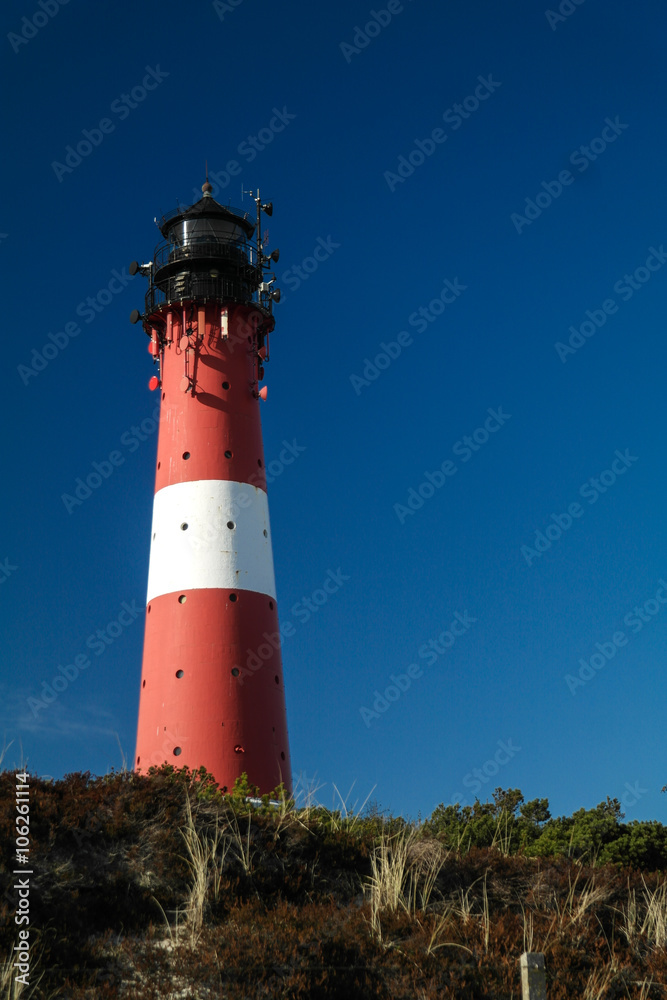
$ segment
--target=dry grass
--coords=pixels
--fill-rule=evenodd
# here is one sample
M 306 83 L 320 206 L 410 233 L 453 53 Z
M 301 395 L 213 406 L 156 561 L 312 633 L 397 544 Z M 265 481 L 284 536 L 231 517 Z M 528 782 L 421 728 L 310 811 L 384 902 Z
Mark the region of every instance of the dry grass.
M 429 907 L 433 893 L 436 887 L 438 878 L 450 854 L 436 841 L 418 838 L 413 841 L 410 852 L 411 858 L 411 876 L 414 881 L 415 894 L 418 898 L 418 908 L 425 911 Z
M 562 901 L 554 897 L 555 908 L 558 914 L 560 927 L 564 928 L 567 924 L 578 924 L 590 910 L 598 907 L 609 898 L 610 892 L 609 887 L 602 884 L 596 884 L 596 878 L 594 874 L 586 880 L 577 895 L 577 887 L 582 871 L 578 865 L 574 881 L 568 872 L 569 889 Z
M 487 889 L 487 873 L 485 873 L 482 890 L 482 910 L 481 919 L 484 935 L 484 946 L 485 954 L 488 954 L 489 947 L 490 925 L 489 903 Z
M 642 876 L 644 887 L 643 893 L 646 906 L 646 913 L 640 930 L 641 934 L 646 936 L 648 942 L 654 949 L 663 949 L 667 944 L 667 880 L 663 881 L 653 892 L 646 886 L 646 882 Z
M 472 918 L 476 900 L 472 892 L 475 885 L 483 879 L 486 880 L 486 873 L 470 884 L 464 893 L 463 889 L 459 890 L 460 905 L 458 906 L 456 911 L 463 924 L 467 925 Z
M 581 1000 L 603 1000 L 615 976 L 616 970 L 613 963 L 600 969 L 595 970 L 590 974 Z
M 252 814 L 250 808 L 245 813 L 246 830 L 242 832 L 239 820 L 244 811 L 237 811 L 231 804 L 227 810 L 224 834 L 229 842 L 228 846 L 234 858 L 238 861 L 246 875 L 252 874 L 254 853 L 251 848 Z
M 305 825 L 309 823 L 312 818 L 315 811 L 321 807 L 317 799 L 317 795 L 324 786 L 323 784 L 316 784 L 316 780 L 312 779 L 308 784 L 299 777 L 294 787 L 293 796 L 293 812 L 295 820 Z
M 667 945 L 667 879 L 663 880 L 654 890 L 649 889 L 642 874 L 643 888 L 639 903 L 635 888 L 628 888 L 628 904 L 615 912 L 621 913 L 620 929 L 630 947 L 637 947 L 643 937 L 652 949 L 664 949 Z
M 621 912 L 623 919 L 620 925 L 620 928 L 630 946 L 634 946 L 636 942 L 639 932 L 639 915 L 636 897 L 636 892 L 633 888 L 628 890 L 628 902 L 627 907 L 622 908 Z
M 412 829 L 392 835 L 382 833 L 370 857 L 371 875 L 364 887 L 369 894 L 371 913 L 371 928 L 378 942 L 382 942 L 382 933 L 381 918 L 384 911 L 394 912 L 401 906 L 408 909 L 404 893 L 408 879 L 409 867 L 409 847 L 416 837 L 416 832 Z
M 364 887 L 370 901 L 372 931 L 379 943 L 383 942 L 382 913 L 395 913 L 400 910 L 415 917 L 417 912 L 426 913 L 429 909 L 438 878 L 449 854 L 437 842 L 423 839 L 415 827 L 407 827 L 396 833 L 381 832 L 370 856 L 371 876 L 365 880 Z M 447 922 L 445 913 L 435 917 L 427 953 L 443 945 L 436 943 Z
M 636 1000 L 646 1000 L 649 996 L 651 988 L 653 984 L 653 980 L 652 978 L 649 980 L 644 980 L 635 984 L 641 986 L 641 991 L 639 996 Z
M 28 993 L 28 988 L 21 983 L 17 983 L 14 977 L 15 971 L 13 967 L 14 957 L 14 952 L 11 950 L 7 959 L 0 968 L 0 997 L 4 1000 L 16 1000 L 27 997 Z
M 375 789 L 374 785 L 360 806 L 357 799 L 350 808 L 348 805 L 348 800 L 352 794 L 354 783 L 344 798 L 334 783 L 333 787 L 340 802 L 340 808 L 332 809 L 329 815 L 331 826 L 335 833 L 344 830 L 352 833 L 358 825 L 362 817 L 363 811 Z
M 40 988 L 40 984 L 44 978 L 44 970 L 41 966 L 41 954 L 39 948 L 39 944 L 35 942 L 34 930 L 31 934 L 29 986 L 16 981 L 15 976 L 18 972 L 14 968 L 14 963 L 17 959 L 13 946 L 6 961 L 0 965 L 0 1000 L 54 1000 L 58 996 L 58 992 L 51 992 L 47 994 Z
M 472 954 L 471 949 L 464 945 L 458 942 L 440 940 L 447 933 L 450 937 L 454 928 L 455 918 L 455 912 L 452 904 L 446 904 L 444 909 L 440 914 L 433 914 L 430 938 L 426 947 L 426 956 L 434 955 L 439 948 L 447 947 L 458 948 Z
M 226 854 L 229 849 L 231 837 L 223 835 L 217 819 L 212 837 L 200 835 L 196 829 L 189 797 L 186 794 L 186 825 L 181 831 L 187 853 L 186 861 L 191 873 L 192 881 L 186 906 L 187 918 L 191 947 L 195 947 L 199 939 L 204 919 L 204 915 L 209 886 L 212 881 L 214 900 L 218 898 Z
M 550 1000 L 667 1000 L 667 877 L 645 870 L 595 867 L 565 858 L 507 857 L 505 830 L 500 830 L 495 846 L 448 852 L 420 826 L 400 819 L 354 813 L 340 796 L 343 809 L 331 812 L 315 802 L 315 792 L 308 790 L 302 807 L 286 795 L 273 804 L 249 803 L 242 797 L 202 795 L 200 785 L 164 774 L 149 780 L 120 774 L 104 780 L 73 776 L 57 784 L 35 781 L 33 806 L 43 825 L 36 828 L 34 849 L 40 880 L 33 900 L 35 927 L 42 929 L 34 971 L 45 970 L 34 1000 L 120 1000 L 226 996 L 227 1000 L 260 1000 L 268 996 L 288 996 L 293 1000 L 339 995 L 347 1000 L 388 1000 L 389 996 L 450 1000 L 520 997 L 518 959 L 523 950 L 545 952 Z M 0 968 L 0 1000 L 33 1000 L 30 992 L 13 988 L 11 970 Z M 5 906 L 0 953 L 7 956 L 15 931 L 10 898 Z M 5 844 L 13 835 L 12 775 L 7 775 L 4 816 Z
M 498 850 L 503 856 L 509 856 L 511 852 L 510 847 L 511 847 L 512 831 L 511 827 L 512 823 L 512 818 L 509 813 L 504 812 L 498 817 L 493 837 L 491 846 Z

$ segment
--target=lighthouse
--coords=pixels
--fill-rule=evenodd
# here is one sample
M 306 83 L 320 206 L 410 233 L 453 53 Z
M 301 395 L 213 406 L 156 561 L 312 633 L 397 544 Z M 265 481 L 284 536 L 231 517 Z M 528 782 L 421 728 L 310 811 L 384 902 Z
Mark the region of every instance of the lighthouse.
M 264 204 L 258 191 L 250 192 L 257 210 L 252 215 L 217 203 L 207 178 L 200 201 L 155 219 L 162 237 L 149 264 L 131 263 L 130 274 L 143 273 L 149 282 L 143 315 L 135 309 L 130 320 L 142 323 L 157 370 L 148 385 L 161 397 L 135 765 L 137 772 L 165 763 L 210 771 L 224 791 L 243 773 L 266 794 L 281 782 L 291 792 L 291 774 L 277 604 L 260 415 L 268 391 L 260 386 L 269 357 L 269 336 L 274 327 L 273 303 L 281 297 L 271 270 L 279 251 L 267 253 L 261 234 L 262 215 L 272 215 L 272 203 Z

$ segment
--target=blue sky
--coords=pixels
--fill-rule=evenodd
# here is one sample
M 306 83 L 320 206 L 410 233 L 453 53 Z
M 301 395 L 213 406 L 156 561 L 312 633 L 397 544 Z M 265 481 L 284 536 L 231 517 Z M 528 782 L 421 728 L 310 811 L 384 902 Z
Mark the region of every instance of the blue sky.
M 664 5 L 594 0 L 546 8 L 535 2 L 436 5 L 417 0 L 372 6 L 352 0 L 321 7 L 306 3 L 131 4 L 37 1 L 4 5 L 5 149 L 0 245 L 6 282 L 3 471 L 0 585 L 3 728 L 11 767 L 23 752 L 35 772 L 57 776 L 76 769 L 103 773 L 134 753 L 157 437 L 146 338 L 127 318 L 144 301 L 145 279 L 126 275 L 131 259 L 149 260 L 159 236 L 153 217 L 196 198 L 207 161 L 218 200 L 238 206 L 242 188 L 259 188 L 276 208 L 267 222 L 281 289 L 262 416 L 280 617 L 295 629 L 282 647 L 293 773 L 331 805 L 336 785 L 350 806 L 369 797 L 395 813 L 428 815 L 438 803 L 487 797 L 498 784 L 549 799 L 555 815 L 618 796 L 629 819 L 665 818 L 664 710 L 667 572 L 664 391 L 667 272 Z M 28 702 L 87 651 L 92 660 L 45 709 Z M 62 502 L 96 467 L 109 473 L 79 504 Z M 341 584 L 322 606 L 317 592 L 331 572 Z M 286 441 L 298 454 L 289 466 L 279 461 Z

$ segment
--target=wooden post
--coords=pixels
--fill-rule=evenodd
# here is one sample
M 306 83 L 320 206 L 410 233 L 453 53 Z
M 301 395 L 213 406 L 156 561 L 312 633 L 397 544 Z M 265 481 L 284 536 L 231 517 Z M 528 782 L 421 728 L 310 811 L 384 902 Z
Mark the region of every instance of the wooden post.
M 546 984 L 544 955 L 540 953 L 523 953 L 520 959 L 522 994 L 523 1000 L 546 1000 Z

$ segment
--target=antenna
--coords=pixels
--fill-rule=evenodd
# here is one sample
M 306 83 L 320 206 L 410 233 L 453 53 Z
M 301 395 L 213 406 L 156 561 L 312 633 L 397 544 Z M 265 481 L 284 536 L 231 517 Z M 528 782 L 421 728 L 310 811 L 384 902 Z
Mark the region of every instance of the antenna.
M 262 208 L 259 188 L 257 188 L 255 198 L 257 210 L 256 239 L 257 266 L 259 269 L 260 277 L 260 281 L 262 281 L 262 274 L 263 270 L 262 265 L 262 245 L 263 247 L 261 232 L 261 210 Z M 258 295 L 258 300 L 261 304 L 262 299 L 261 292 Z

